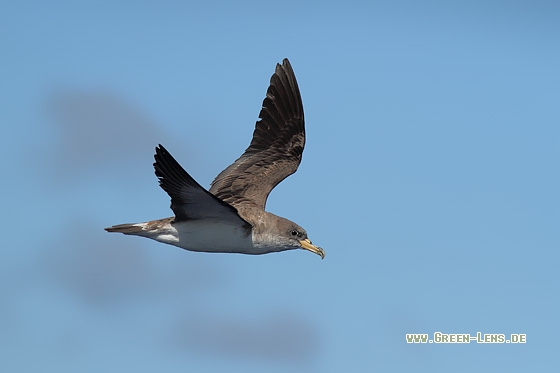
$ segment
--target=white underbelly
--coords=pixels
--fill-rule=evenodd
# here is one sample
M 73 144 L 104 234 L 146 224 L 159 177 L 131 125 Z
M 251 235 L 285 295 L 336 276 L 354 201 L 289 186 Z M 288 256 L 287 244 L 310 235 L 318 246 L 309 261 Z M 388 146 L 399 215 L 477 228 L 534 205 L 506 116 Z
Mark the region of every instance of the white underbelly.
M 158 241 L 176 246 L 193 251 L 216 252 L 247 253 L 258 253 L 253 246 L 251 233 L 247 234 L 246 230 L 240 227 L 219 222 L 214 222 L 207 220 L 190 220 L 192 221 L 180 222 L 168 225 L 153 238 Z

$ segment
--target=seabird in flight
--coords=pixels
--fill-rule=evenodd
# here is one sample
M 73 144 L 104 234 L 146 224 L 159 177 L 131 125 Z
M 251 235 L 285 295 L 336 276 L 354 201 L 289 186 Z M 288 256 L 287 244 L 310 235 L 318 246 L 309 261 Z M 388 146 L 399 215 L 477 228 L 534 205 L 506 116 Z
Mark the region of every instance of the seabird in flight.
M 156 149 L 154 168 L 161 187 L 169 194 L 174 217 L 133 224 L 120 224 L 105 229 L 106 231 L 146 237 L 191 251 L 254 254 L 261 254 L 296 249 L 304 249 L 325 257 L 323 249 L 311 243 L 305 230 L 294 222 L 265 211 L 266 200 L 272 189 L 284 179 L 295 172 L 300 164 L 305 143 L 304 112 L 297 81 L 289 61 L 284 59 L 282 65 L 277 64 L 275 72 L 272 76 L 249 147 L 236 161 L 220 173 L 211 184 L 211 188 L 207 191 L 190 176 L 161 144 Z

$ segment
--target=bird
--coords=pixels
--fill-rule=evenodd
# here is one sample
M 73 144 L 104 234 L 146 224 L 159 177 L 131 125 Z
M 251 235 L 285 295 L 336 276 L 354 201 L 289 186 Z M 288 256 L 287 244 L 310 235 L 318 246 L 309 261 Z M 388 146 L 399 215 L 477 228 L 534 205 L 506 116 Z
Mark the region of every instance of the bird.
M 288 176 L 296 172 L 301 161 L 306 138 L 305 133 L 303 104 L 297 81 L 289 60 L 285 58 L 281 64 L 277 63 L 263 102 L 250 145 L 240 157 L 215 177 L 208 191 L 195 181 L 161 144 L 156 147 L 154 168 L 160 186 L 171 198 L 172 217 L 139 223 L 115 225 L 104 229 L 107 231 L 139 236 L 148 238 L 195 252 L 236 253 L 258 255 L 296 249 L 303 249 L 319 255 L 322 259 L 326 256 L 323 249 L 312 244 L 305 229 L 290 220 L 265 211 L 267 198 L 272 189 Z

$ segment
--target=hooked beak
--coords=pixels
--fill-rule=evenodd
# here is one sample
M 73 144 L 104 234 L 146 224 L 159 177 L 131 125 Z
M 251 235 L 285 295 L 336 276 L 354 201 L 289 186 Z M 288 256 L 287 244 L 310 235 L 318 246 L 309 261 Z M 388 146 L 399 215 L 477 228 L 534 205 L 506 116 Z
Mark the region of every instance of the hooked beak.
M 323 249 L 317 246 L 313 245 L 309 239 L 299 240 L 302 248 L 316 254 L 320 255 L 323 260 L 325 256 L 325 253 Z

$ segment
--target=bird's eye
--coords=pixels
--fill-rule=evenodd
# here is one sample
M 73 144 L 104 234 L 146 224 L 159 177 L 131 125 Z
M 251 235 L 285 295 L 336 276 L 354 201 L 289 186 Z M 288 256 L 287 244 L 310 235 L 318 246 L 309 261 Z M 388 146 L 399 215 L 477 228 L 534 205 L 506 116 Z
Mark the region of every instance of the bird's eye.
M 296 230 L 292 230 L 291 233 L 292 236 L 298 236 L 300 233 Z

